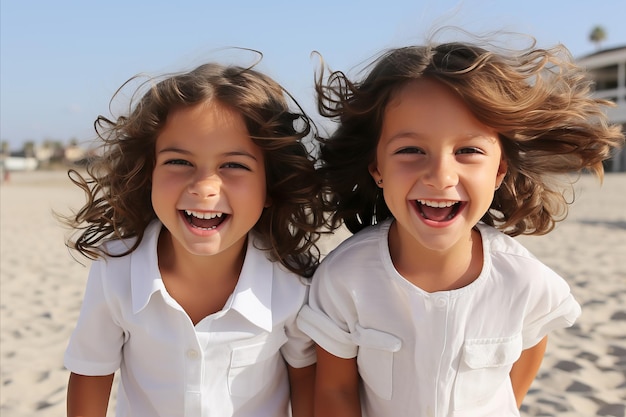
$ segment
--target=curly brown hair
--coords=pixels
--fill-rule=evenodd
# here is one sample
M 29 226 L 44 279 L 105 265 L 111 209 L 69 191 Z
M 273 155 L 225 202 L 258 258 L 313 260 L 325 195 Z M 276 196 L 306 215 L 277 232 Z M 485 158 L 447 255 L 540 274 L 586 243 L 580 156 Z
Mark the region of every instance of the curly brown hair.
M 508 168 L 504 181 L 482 221 L 513 236 L 521 234 L 544 234 L 552 230 L 556 222 L 566 218 L 569 203 L 562 189 L 549 180 L 559 174 L 588 170 L 603 178 L 603 162 L 623 144 L 624 138 L 620 125 L 609 125 L 604 109 L 613 103 L 591 97 L 591 82 L 582 68 L 576 66 L 568 50 L 562 44 L 548 49 L 535 48 L 534 40 L 531 46 L 518 51 L 491 51 L 475 44 L 458 42 L 401 47 L 384 53 L 370 65 L 369 72 L 362 81 L 353 81 L 342 71 L 330 71 L 325 78 L 325 63 L 316 78 L 317 105 L 321 116 L 337 120 L 338 127 L 329 138 L 318 137 L 320 144 L 321 173 L 325 183 L 325 198 L 332 208 L 331 221 L 333 228 L 343 223 L 353 233 L 392 216 L 367 168 L 374 160 L 386 106 L 398 91 L 413 80 L 428 77 L 442 82 L 458 94 L 480 122 L 495 129 L 499 134 Z
M 128 114 L 112 120 L 100 115 L 95 122 L 95 129 L 102 146 L 98 155 L 88 163 L 85 177 L 75 170 L 69 172 L 70 179 L 86 193 L 87 203 L 77 212 L 64 218 L 65 223 L 78 231 L 77 236 L 68 240 L 67 244 L 92 260 L 100 256 L 124 256 L 137 248 L 142 240 L 145 228 L 156 216 L 151 203 L 151 177 L 155 162 L 155 141 L 172 110 L 212 100 L 238 110 L 244 118 L 251 139 L 264 152 L 268 196 L 274 204 L 265 209 L 253 229 L 263 237 L 270 259 L 281 262 L 286 268 L 303 276 L 311 276 L 319 261 L 318 229 L 324 224 L 321 195 L 322 185 L 315 169 L 315 160 L 303 141 L 316 127 L 291 95 L 275 81 L 254 69 L 209 63 L 188 72 L 168 76 L 161 79 L 150 79 L 140 85 L 131 101 Z M 109 254 L 102 245 L 106 240 L 136 237 L 135 244 L 122 254 Z M 290 110 L 287 97 L 295 104 L 296 110 Z M 125 85 L 138 78 L 133 76 Z M 140 95 L 142 88 L 148 91 Z

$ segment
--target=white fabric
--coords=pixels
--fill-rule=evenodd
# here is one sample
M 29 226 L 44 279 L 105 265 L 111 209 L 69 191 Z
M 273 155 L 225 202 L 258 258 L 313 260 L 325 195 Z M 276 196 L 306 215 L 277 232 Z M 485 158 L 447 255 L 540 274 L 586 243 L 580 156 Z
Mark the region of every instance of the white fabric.
M 313 278 L 308 307 L 302 308 L 297 324 L 322 347 L 336 356 L 346 358 L 356 357 L 362 381 L 362 403 L 365 416 L 472 417 L 498 417 L 519 416 L 509 378 L 511 367 L 523 350 L 534 346 L 552 329 L 571 326 L 580 313 L 580 307 L 571 295 L 567 282 L 537 260 L 515 240 L 484 224 L 477 225 L 482 237 L 484 252 L 483 268 L 479 277 L 468 286 L 457 290 L 427 293 L 404 279 L 394 268 L 388 249 L 388 233 L 391 220 L 365 230 L 345 241 L 324 260 Z
M 117 416 L 289 416 L 289 390 L 285 361 L 297 369 L 315 363 L 315 354 L 312 341 L 297 328 L 295 320 L 298 312 L 306 300 L 308 288 L 301 278 L 283 269 L 279 263 L 270 262 L 263 252 L 254 247 L 254 239 L 250 236 L 243 268 L 237 286 L 221 311 L 207 317 L 195 326 L 179 304 L 167 293 L 158 269 L 156 247 L 161 224 L 156 221 L 150 225 L 140 246 L 129 255 L 93 262 L 79 319 L 65 354 L 65 366 L 74 373 L 85 375 L 106 375 L 121 369 L 121 380 L 117 401 Z M 110 247 L 113 251 L 122 250 L 126 242 L 118 241 Z

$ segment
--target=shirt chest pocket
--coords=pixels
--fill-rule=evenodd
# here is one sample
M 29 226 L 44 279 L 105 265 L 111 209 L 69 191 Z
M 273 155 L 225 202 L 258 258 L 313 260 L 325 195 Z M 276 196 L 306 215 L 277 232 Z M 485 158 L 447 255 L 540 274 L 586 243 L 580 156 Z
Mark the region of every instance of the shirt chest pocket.
M 238 397 L 251 397 L 255 395 L 277 378 L 286 378 L 286 366 L 280 352 L 281 346 L 288 341 L 283 328 L 236 344 L 232 348 L 230 364 L 228 372 L 228 387 L 230 395 Z
M 454 410 L 461 410 L 482 404 L 492 398 L 495 392 L 499 390 L 504 383 L 508 383 L 512 366 L 520 356 L 522 351 L 522 339 L 520 334 L 504 338 L 470 339 L 465 341 L 454 388 Z
M 392 389 L 394 357 L 394 353 L 400 350 L 402 344 L 400 339 L 393 335 L 378 330 L 363 328 L 357 324 L 353 336 L 358 347 L 358 352 L 357 361 L 359 373 L 367 389 L 373 391 L 377 396 L 390 401 L 392 397 Z

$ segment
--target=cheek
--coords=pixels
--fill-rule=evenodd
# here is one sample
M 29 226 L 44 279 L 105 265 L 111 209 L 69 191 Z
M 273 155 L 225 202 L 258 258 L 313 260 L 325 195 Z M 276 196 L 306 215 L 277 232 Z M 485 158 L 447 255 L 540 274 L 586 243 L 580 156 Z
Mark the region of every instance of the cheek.
M 164 175 L 164 173 L 155 172 L 152 177 L 151 186 L 151 196 L 153 203 L 165 202 L 177 199 L 180 193 L 180 190 L 184 188 L 181 181 L 170 175 Z
M 170 189 L 183 186 L 183 185 L 187 180 L 187 175 L 179 172 L 173 172 L 166 170 L 158 170 L 158 169 L 153 172 L 152 179 L 152 188 L 164 189 L 165 188 Z
M 502 173 L 506 172 L 506 164 L 503 165 L 503 164 L 498 161 L 497 163 L 494 163 L 492 169 L 491 167 L 490 176 L 491 177 L 497 181 L 498 177 L 502 175 Z
M 169 194 L 166 190 L 164 186 L 162 181 L 158 181 L 158 178 L 157 180 L 152 182 L 151 197 L 154 205 L 156 202 L 157 204 L 164 199 L 164 196 Z
M 385 186 L 388 186 L 396 188 L 403 188 L 412 186 L 421 175 L 420 174 L 419 166 L 414 163 L 397 163 L 393 164 L 385 164 L 382 174 Z
M 264 176 L 260 178 L 249 179 L 240 179 L 225 186 L 225 191 L 231 198 L 235 198 L 249 206 L 254 207 L 258 205 L 264 205 L 267 198 L 267 190 Z
M 151 178 L 151 195 L 153 202 L 157 195 L 160 188 L 160 180 L 158 174 L 154 171 Z
M 270 202 L 270 198 L 267 193 L 266 185 L 263 181 L 263 183 L 259 183 L 255 190 L 255 196 L 257 197 L 259 202 L 262 207 L 266 207 L 268 206 Z

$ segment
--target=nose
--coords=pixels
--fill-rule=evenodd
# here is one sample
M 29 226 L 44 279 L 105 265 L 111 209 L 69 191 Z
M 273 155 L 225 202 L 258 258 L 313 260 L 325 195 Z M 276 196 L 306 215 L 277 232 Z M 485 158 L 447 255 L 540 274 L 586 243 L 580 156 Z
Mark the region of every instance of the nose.
M 214 174 L 201 174 L 194 177 L 188 186 L 188 192 L 193 195 L 197 196 L 201 198 L 207 198 L 213 196 L 219 195 L 222 182 L 218 175 Z
M 438 157 L 431 159 L 431 163 L 427 167 L 426 173 L 424 176 L 424 182 L 428 185 L 437 189 L 444 189 L 455 186 L 458 182 L 458 175 L 454 166 L 454 162 L 445 157 Z

